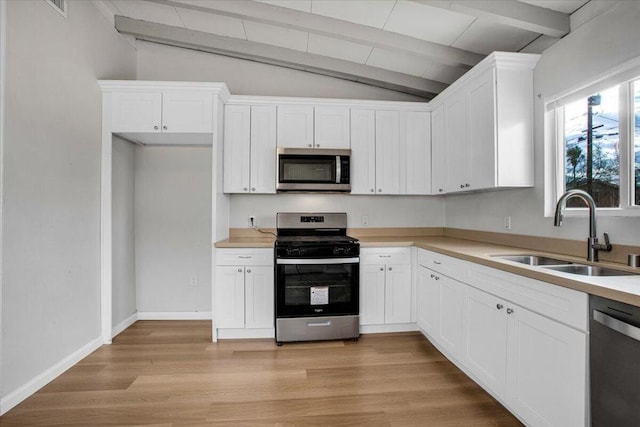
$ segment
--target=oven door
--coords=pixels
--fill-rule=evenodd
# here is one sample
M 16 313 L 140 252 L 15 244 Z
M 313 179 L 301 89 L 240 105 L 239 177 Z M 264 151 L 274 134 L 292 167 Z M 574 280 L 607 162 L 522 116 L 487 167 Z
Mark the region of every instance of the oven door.
M 276 318 L 288 317 L 338 315 L 357 315 L 359 308 L 359 258 L 296 259 L 276 258 L 276 290 Z

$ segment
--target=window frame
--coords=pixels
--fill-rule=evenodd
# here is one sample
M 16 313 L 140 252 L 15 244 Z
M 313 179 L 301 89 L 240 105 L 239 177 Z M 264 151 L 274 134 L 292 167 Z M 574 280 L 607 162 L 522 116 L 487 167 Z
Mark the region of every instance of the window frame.
M 591 95 L 615 86 L 619 86 L 619 104 L 618 108 L 619 128 L 619 143 L 620 207 L 596 207 L 599 216 L 616 217 L 631 217 L 640 216 L 640 205 L 635 205 L 635 152 L 634 139 L 635 135 L 634 108 L 634 84 L 640 85 L 640 68 L 637 68 L 635 77 L 629 80 L 628 73 L 624 73 L 626 78 L 622 81 L 617 83 L 612 81 L 609 85 L 601 85 L 593 88 Z M 570 102 L 565 102 L 555 107 L 555 102 L 548 102 L 545 108 L 545 140 L 551 140 L 551 144 L 546 144 L 549 154 L 545 156 L 545 166 L 551 163 L 551 167 L 545 167 L 545 180 L 549 185 L 545 185 L 545 217 L 554 216 L 556 202 L 565 191 L 566 169 L 564 122 L 564 106 Z M 582 208 L 566 208 L 564 215 L 568 217 L 585 217 L 589 214 L 586 206 Z M 583 87 L 578 98 L 584 97 L 586 92 Z M 575 98 L 574 94 L 570 93 L 562 98 Z

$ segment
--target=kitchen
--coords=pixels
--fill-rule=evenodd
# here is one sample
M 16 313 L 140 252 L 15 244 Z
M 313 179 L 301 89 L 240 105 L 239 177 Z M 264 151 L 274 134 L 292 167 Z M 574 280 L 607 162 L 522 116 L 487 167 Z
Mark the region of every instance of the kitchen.
M 28 390 L 31 381 L 100 336 L 100 258 L 99 254 L 100 162 L 101 96 L 96 79 L 207 81 L 223 81 L 237 93 L 256 95 L 383 99 L 379 90 L 255 63 L 237 65 L 236 59 L 209 59 L 207 55 L 140 41 L 135 52 L 88 4 L 72 2 L 69 19 L 74 26 L 63 31 L 49 16 L 49 5 L 7 4 L 8 11 L 22 26 L 11 25 L 14 18 L 9 18 L 3 112 L 4 169 L 2 315 L 2 400 L 20 390 Z M 511 216 L 511 235 L 558 237 L 578 241 L 582 248 L 588 227 L 586 218 L 567 219 L 562 228 L 554 228 L 550 217 L 545 217 L 544 179 L 546 175 L 543 124 L 544 98 L 596 79 L 617 66 L 640 56 L 637 45 L 637 4 L 624 1 L 585 24 L 544 52 L 534 74 L 534 94 L 543 94 L 543 99 L 535 98 L 534 143 L 535 187 L 526 189 L 456 195 L 447 197 L 387 196 L 234 195 L 230 199 L 229 228 L 248 228 L 248 216 L 255 215 L 259 227 L 274 228 L 276 211 L 344 211 L 359 224 L 365 215 L 371 227 L 442 227 L 504 233 L 503 217 Z M 635 246 L 639 240 L 637 222 L 633 216 L 617 217 L 599 216 L 599 230 L 609 232 L 613 244 Z M 205 291 L 177 308 L 181 312 L 208 312 L 210 305 L 194 306 L 195 302 L 209 302 Z M 155 171 L 162 169 L 165 153 L 158 150 L 141 159 Z M 185 195 L 184 206 L 212 197 L 204 184 L 200 192 Z M 211 280 L 206 265 L 197 276 L 196 293 L 202 291 Z M 168 308 L 150 301 L 146 313 L 168 312 Z M 41 63 L 52 64 L 51 75 L 34 74 Z M 211 230 L 203 224 L 200 233 L 209 249 Z M 195 226 L 189 219 L 190 209 L 180 209 L 186 223 Z M 204 160 L 197 171 L 205 177 L 207 165 Z M 406 96 L 397 94 L 396 101 L 412 101 Z M 596 59 L 588 53 L 594 48 L 600 51 Z M 176 196 L 182 193 L 180 187 L 169 189 Z M 103 29 L 88 36 L 89 28 Z M 44 43 L 45 35 L 57 44 Z M 45 76 L 58 79 L 54 85 Z M 99 53 L 90 46 L 102 46 Z M 78 14 L 88 21 L 79 23 Z M 32 22 L 30 14 L 40 17 Z

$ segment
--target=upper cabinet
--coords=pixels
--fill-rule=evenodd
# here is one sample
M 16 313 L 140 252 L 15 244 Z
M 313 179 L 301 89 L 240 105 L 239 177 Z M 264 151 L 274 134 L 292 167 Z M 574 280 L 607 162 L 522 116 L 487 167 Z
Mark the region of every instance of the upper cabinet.
M 266 105 L 226 105 L 225 110 L 224 149 L 224 193 L 275 193 L 276 141 L 276 107 Z
M 317 148 L 348 149 L 350 145 L 350 132 L 349 107 L 336 106 L 299 106 L 279 105 L 277 112 L 277 146 L 291 148 Z
M 429 113 L 424 111 L 355 109 L 351 108 L 352 194 L 385 194 L 389 195 L 406 194 L 431 194 L 431 142 Z
M 444 194 L 445 190 L 445 184 L 446 162 L 442 160 L 446 158 L 446 147 L 444 141 L 444 106 L 441 104 L 432 110 L 431 115 L 431 156 L 432 161 L 431 176 L 431 194 Z
M 110 132 L 119 134 L 128 139 L 146 144 L 162 144 L 211 145 L 214 128 L 214 105 L 216 96 L 222 94 L 224 99 L 229 96 L 225 85 L 220 83 L 153 82 L 131 81 L 101 81 L 100 84 L 105 94 L 105 128 Z
M 444 115 L 444 119 L 437 115 L 438 123 L 434 123 L 434 147 L 446 146 L 446 161 L 447 167 L 445 189 L 447 193 L 514 187 L 533 186 L 533 70 L 540 55 L 511 53 L 493 53 L 437 97 L 435 101 Z M 443 159 L 433 157 L 434 166 Z M 442 134 L 439 126 L 443 123 Z M 438 171 L 440 180 L 442 172 Z

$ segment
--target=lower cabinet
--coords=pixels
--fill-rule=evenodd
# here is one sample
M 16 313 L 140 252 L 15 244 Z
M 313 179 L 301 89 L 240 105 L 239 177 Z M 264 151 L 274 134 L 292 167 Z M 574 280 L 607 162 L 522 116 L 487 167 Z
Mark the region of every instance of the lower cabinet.
M 395 248 L 371 249 L 367 248 L 361 250 L 360 275 L 360 325 L 407 324 L 412 323 L 412 277 L 411 248 Z
M 218 251 L 213 290 L 214 324 L 216 329 L 274 329 L 274 268 L 272 262 L 273 250 L 246 251 L 230 249 Z M 227 265 L 235 262 L 243 262 L 243 264 Z
M 456 271 L 461 280 L 457 280 L 426 267 L 434 267 L 427 256 L 419 254 L 421 264 L 418 268 L 418 325 L 441 350 L 483 387 L 504 403 L 511 411 L 528 425 L 563 426 L 587 426 L 586 404 L 587 332 L 566 325 L 515 303 L 509 299 L 500 297 L 474 286 L 474 270 L 466 269 L 460 260 L 454 260 L 457 270 L 449 268 L 448 272 Z M 544 313 L 545 298 L 559 303 L 554 305 L 549 304 L 549 310 L 584 304 L 584 317 L 587 313 L 586 294 L 541 282 L 517 284 L 516 279 L 510 276 L 505 293 L 515 300 L 534 296 L 538 308 Z M 438 254 L 438 267 L 448 269 L 447 259 Z

